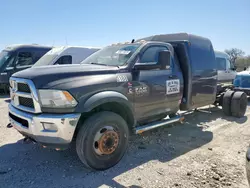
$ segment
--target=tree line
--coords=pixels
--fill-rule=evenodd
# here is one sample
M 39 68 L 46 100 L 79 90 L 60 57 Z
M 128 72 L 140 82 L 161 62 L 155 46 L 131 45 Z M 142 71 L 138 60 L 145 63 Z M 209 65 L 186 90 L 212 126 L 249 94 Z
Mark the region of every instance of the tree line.
M 246 68 L 250 67 L 250 55 L 245 55 L 245 52 L 240 49 L 236 48 L 232 48 L 230 49 L 226 49 L 225 52 L 229 55 L 231 63 L 232 62 L 237 68 L 237 72 L 242 71 Z

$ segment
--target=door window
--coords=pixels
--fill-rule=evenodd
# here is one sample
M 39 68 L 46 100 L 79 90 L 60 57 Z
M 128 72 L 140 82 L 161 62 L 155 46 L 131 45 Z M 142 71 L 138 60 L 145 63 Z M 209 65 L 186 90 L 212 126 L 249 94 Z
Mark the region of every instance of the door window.
M 216 61 L 218 70 L 226 70 L 227 67 L 227 63 L 225 58 L 216 58 Z
M 21 52 L 18 54 L 16 66 L 17 68 L 20 67 L 31 66 L 33 64 L 33 60 L 32 55 L 30 52 Z
M 68 55 L 64 56 L 63 56 L 58 59 L 55 64 L 63 65 L 64 64 L 72 64 L 72 56 Z
M 150 48 L 146 49 L 142 56 L 140 60 L 140 63 L 157 63 L 158 61 L 159 52 L 165 50 L 169 50 L 166 47 L 162 46 L 151 46 L 153 47 L 148 47 Z
M 14 61 L 16 56 L 12 56 L 9 60 L 8 65 L 7 63 L 6 69 L 11 69 L 12 68 L 13 69 L 15 65 L 15 61 Z

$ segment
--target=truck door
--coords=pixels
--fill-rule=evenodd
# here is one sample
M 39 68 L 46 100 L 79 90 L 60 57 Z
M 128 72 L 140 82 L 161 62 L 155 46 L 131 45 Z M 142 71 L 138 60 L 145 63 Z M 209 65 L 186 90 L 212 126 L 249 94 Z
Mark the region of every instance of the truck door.
M 231 84 L 235 78 L 237 73 L 234 68 L 235 68 L 233 64 L 234 63 L 231 63 L 229 59 L 226 59 L 227 65 L 228 79 L 230 82 Z
M 133 80 L 132 85 L 134 93 L 134 104 L 137 120 L 142 120 L 145 118 L 154 117 L 161 114 L 165 114 L 175 110 L 179 107 L 178 103 L 181 97 L 180 87 L 181 81 L 178 75 L 174 73 L 172 64 L 171 66 L 164 69 L 158 69 L 160 68 L 149 70 L 140 70 L 133 75 Z M 159 52 L 164 50 L 168 50 L 167 46 L 157 45 L 150 45 L 143 50 L 137 62 L 138 63 L 158 63 L 158 58 Z
M 218 82 L 222 83 L 226 81 L 228 78 L 227 63 L 225 58 L 220 57 L 216 57 L 217 69 L 218 67 L 217 71 L 218 69 Z
M 9 80 L 10 76 L 14 73 L 14 65 L 16 57 L 16 52 L 5 52 L 6 54 L 5 59 L 6 59 L 4 63 L 0 68 L 0 82 L 6 84 L 10 83 L 9 82 Z

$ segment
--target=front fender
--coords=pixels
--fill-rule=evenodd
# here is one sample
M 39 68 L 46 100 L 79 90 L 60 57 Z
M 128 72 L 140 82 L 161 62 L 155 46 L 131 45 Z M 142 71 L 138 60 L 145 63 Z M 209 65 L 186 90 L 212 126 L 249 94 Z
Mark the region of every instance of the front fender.
M 93 109 L 102 104 L 110 102 L 115 102 L 125 105 L 133 114 L 133 108 L 127 97 L 120 93 L 115 91 L 104 91 L 97 93 L 92 96 L 86 100 L 81 102 L 80 103 L 76 109 L 77 112 L 82 112 L 80 113 L 89 112 Z

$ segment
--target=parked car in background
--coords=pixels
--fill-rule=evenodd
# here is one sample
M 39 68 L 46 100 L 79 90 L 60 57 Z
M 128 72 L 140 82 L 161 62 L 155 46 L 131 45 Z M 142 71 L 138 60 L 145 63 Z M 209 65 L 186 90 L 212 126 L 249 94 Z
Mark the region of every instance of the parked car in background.
M 244 71 L 238 72 L 234 80 L 234 89 L 237 91 L 243 91 L 248 95 L 250 95 L 250 70 L 248 69 L 247 69 Z
M 48 52 L 33 65 L 35 67 L 49 65 L 55 65 L 74 64 L 80 64 L 80 62 L 84 60 L 87 57 L 100 49 L 100 48 L 89 47 L 71 46 L 64 46 L 60 47 L 55 47 Z
M 217 67 L 218 81 L 217 88 L 217 92 L 219 93 L 225 91 L 229 87 L 233 88 L 233 81 L 237 73 L 236 71 L 236 67 L 231 63 L 229 59 L 229 55 L 227 53 L 219 51 L 215 51 L 215 55 Z
M 233 83 L 234 78 L 235 78 L 237 73 L 236 71 L 236 67 L 231 63 L 229 59 L 229 55 L 227 53 L 219 51 L 215 51 L 216 62 L 218 66 L 218 82 L 224 84 L 228 83 L 231 84 Z
M 3 92 L 7 92 L 9 87 L 9 79 L 11 75 L 19 71 L 29 68 L 33 65 L 46 53 L 50 50 L 52 49 L 52 47 L 37 45 L 11 45 L 2 50 L 0 54 L 0 89 L 5 91 Z

